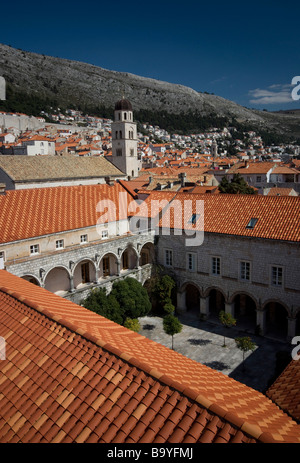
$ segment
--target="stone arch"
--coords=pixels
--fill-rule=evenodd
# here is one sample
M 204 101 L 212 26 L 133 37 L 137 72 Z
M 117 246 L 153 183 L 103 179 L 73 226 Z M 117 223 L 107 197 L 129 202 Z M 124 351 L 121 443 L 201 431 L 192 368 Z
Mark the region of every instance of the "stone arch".
M 71 278 L 70 273 L 68 268 L 62 265 L 51 268 L 45 275 L 44 280 L 44 287 L 51 292 L 61 295 L 67 293 L 71 288 Z
M 149 263 L 153 263 L 155 259 L 155 249 L 154 245 L 152 241 L 148 241 L 143 244 L 143 245 L 140 250 L 139 255 L 138 253 L 139 265 L 141 266 L 145 265 Z
M 199 286 L 192 281 L 188 280 L 182 284 L 177 292 L 177 310 L 180 312 L 187 312 L 185 311 L 194 312 L 200 315 L 200 306 L 201 290 Z
M 77 261 L 74 265 L 73 272 L 72 271 L 74 282 L 74 288 L 78 288 L 82 286 L 82 285 L 89 284 L 96 281 L 97 277 L 96 276 L 96 266 L 94 261 L 90 258 L 81 258 L 81 259 Z
M 258 303 L 255 297 L 251 294 L 247 292 L 243 291 L 237 291 L 230 297 L 230 301 L 233 306 L 233 315 L 236 320 L 239 327 L 248 330 L 255 331 L 257 323 L 257 315 Z
M 282 339 L 286 339 L 288 334 L 288 319 L 291 315 L 289 308 L 285 305 L 282 301 L 275 298 L 276 299 L 269 299 L 263 303 L 263 309 L 265 312 L 266 319 L 265 328 L 265 334 L 277 338 Z
M 118 275 L 120 271 L 120 261 L 118 256 L 113 252 L 105 252 L 99 259 L 99 278 L 106 278 L 111 276 Z
M 41 282 L 40 281 L 35 275 L 30 274 L 26 274 L 21 277 L 21 278 L 27 281 L 29 281 L 29 282 L 38 286 L 41 286 Z
M 133 245 L 129 244 L 128 244 L 124 250 L 123 248 L 120 259 L 121 265 L 121 271 L 126 271 L 130 269 L 133 269 L 138 267 L 139 257 L 138 251 L 136 249 Z
M 219 318 L 219 314 L 221 311 L 225 311 L 226 296 L 223 290 L 218 287 L 214 286 L 210 286 L 212 287 L 207 288 L 204 293 L 204 296 L 207 300 L 209 318 L 214 319 Z
M 205 289 L 203 293 L 203 297 L 208 297 L 211 291 L 214 290 L 220 292 L 223 296 L 225 301 L 227 299 L 226 296 L 226 295 L 222 288 L 221 288 L 217 286 L 209 286 L 209 287 Z

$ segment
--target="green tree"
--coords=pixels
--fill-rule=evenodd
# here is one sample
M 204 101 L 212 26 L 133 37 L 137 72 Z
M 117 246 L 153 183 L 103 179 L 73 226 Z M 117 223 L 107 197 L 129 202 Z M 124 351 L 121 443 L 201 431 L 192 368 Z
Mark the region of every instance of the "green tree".
M 135 332 L 138 332 L 140 329 L 140 324 L 138 320 L 139 319 L 133 319 L 127 318 L 124 323 L 124 327 L 125 327 Z
M 235 341 L 237 346 L 243 353 L 243 367 L 242 365 L 243 371 L 245 368 L 244 363 L 245 353 L 251 350 L 252 351 L 254 350 L 256 346 L 254 342 L 252 341 L 250 337 L 239 337 L 235 339 Z
M 176 284 L 174 280 L 171 276 L 167 275 L 165 275 L 160 278 L 157 279 L 156 287 L 156 291 L 159 305 L 164 311 L 168 313 L 172 313 L 175 311 L 175 307 L 172 303 L 172 294 L 174 287 L 175 289 Z
M 177 317 L 172 314 L 167 314 L 163 319 L 163 328 L 165 333 L 171 336 L 172 336 L 172 351 L 173 349 L 173 338 L 175 334 L 180 333 L 182 329 L 182 325 L 178 319 Z
M 134 319 L 143 316 L 147 315 L 151 309 L 151 303 L 148 294 L 146 290 L 140 282 L 133 278 L 129 277 L 123 280 L 117 281 L 113 284 L 111 293 L 109 294 L 116 299 L 120 306 L 124 310 L 123 323 L 126 318 L 130 318 Z
M 107 295 L 105 288 L 94 288 L 82 303 L 83 306 L 119 324 L 124 325 L 126 318 L 135 319 L 146 314 L 151 310 L 151 305 L 147 291 L 140 282 L 132 278 L 127 278 L 124 280 L 118 281 L 113 284 L 111 292 Z
M 110 294 L 108 296 L 105 288 L 96 288 L 91 290 L 87 298 L 81 303 L 84 307 L 115 322 L 119 324 L 123 324 L 124 318 L 124 311 L 114 296 Z
M 236 325 L 236 320 L 231 314 L 227 313 L 224 311 L 220 311 L 219 315 L 219 319 L 223 325 L 224 327 L 229 328 Z M 224 335 L 224 342 L 223 347 L 226 347 L 225 338 L 225 333 Z
M 240 174 L 234 174 L 233 177 L 229 183 L 228 179 L 225 177 L 223 177 L 219 185 L 219 190 L 221 193 L 234 194 L 257 194 L 257 192 L 254 188 L 250 187 L 244 179 Z

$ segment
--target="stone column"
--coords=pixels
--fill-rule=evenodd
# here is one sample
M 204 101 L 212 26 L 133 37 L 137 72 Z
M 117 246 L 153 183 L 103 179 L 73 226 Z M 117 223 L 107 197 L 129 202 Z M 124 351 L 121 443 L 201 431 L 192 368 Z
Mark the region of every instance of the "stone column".
M 260 309 L 256 310 L 256 325 L 259 326 L 261 335 L 264 335 L 266 331 L 266 317 L 267 313 L 266 310 L 262 310 Z
M 186 292 L 185 290 L 181 292 L 179 290 L 177 293 L 177 308 L 178 312 L 186 312 L 187 308 L 186 307 Z
M 72 274 L 70 277 L 70 292 L 73 293 L 75 291 L 74 286 L 74 278 Z
M 233 317 L 234 317 L 234 303 L 231 303 L 225 302 L 225 312 L 229 314 Z
M 206 296 L 208 297 L 200 297 L 200 314 L 204 319 L 208 319 L 209 317 L 209 302 L 210 296 Z
M 119 257 L 117 260 L 117 276 L 120 276 L 121 268 L 121 262 Z
M 94 283 L 97 284 L 99 279 L 99 272 L 100 272 L 99 268 L 96 268 L 95 273 L 95 279 Z
M 296 328 L 297 320 L 296 318 L 292 318 L 288 317 L 287 319 L 288 321 L 287 338 L 288 342 L 289 341 L 294 337 L 296 336 Z

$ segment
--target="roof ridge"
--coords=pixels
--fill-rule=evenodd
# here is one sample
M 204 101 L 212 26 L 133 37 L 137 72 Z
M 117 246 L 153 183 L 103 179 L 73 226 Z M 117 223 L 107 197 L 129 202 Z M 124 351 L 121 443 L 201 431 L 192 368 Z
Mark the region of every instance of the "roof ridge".
M 89 332 L 52 313 L 41 305 L 32 301 L 27 297 L 22 295 L 16 291 L 10 290 L 4 286 L 0 286 L 0 291 L 7 294 L 16 299 L 20 302 L 39 312 L 57 323 L 83 337 L 89 341 L 106 350 L 112 354 L 127 362 L 168 386 L 183 394 L 188 398 L 210 412 L 225 420 L 238 429 L 263 443 L 273 443 L 277 442 L 270 433 L 261 430 L 260 426 L 246 422 L 240 418 L 234 413 L 226 410 L 222 407 L 206 398 L 203 394 L 199 394 L 189 386 L 179 383 L 166 374 L 156 369 L 125 352 L 123 352 L 111 344 L 106 342 L 98 336 L 93 335 Z M 272 402 L 268 397 L 265 398 Z

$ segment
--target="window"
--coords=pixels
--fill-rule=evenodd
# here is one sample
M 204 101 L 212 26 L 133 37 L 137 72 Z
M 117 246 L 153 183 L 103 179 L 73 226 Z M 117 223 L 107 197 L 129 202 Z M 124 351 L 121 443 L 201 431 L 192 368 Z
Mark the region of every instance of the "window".
M 282 286 L 283 282 L 283 268 L 278 266 L 272 266 L 271 275 L 271 282 L 273 286 Z
M 199 214 L 194 214 L 196 213 L 192 214 L 191 218 L 190 218 L 188 223 L 190 223 L 195 224 L 197 221 L 199 217 Z
M 262 181 L 262 177 L 260 176 L 256 176 L 256 182 L 260 183 Z
M 172 250 L 165 250 L 165 265 L 169 267 L 171 267 L 173 264 L 173 254 Z
M 56 247 L 57 251 L 59 249 L 63 249 L 64 247 L 64 240 L 60 239 L 62 240 L 57 240 L 56 243 Z
M 4 269 L 5 255 L 4 251 L 0 252 L 0 269 Z
M 85 235 L 81 235 L 80 238 L 80 243 L 83 244 L 88 242 L 88 238 L 87 234 L 83 234 Z
M 255 226 L 258 220 L 257 218 L 251 218 L 246 227 L 248 229 L 254 229 Z
M 130 156 L 133 157 L 134 155 L 134 149 L 130 149 Z
M 103 230 L 102 233 L 102 239 L 104 239 L 108 237 L 108 230 Z
M 221 261 L 219 257 L 212 257 L 212 274 L 215 275 L 220 275 L 220 265 Z
M 240 264 L 240 279 L 244 281 L 250 281 L 250 262 L 245 261 L 241 261 Z
M 195 271 L 196 269 L 196 254 L 192 253 L 188 253 L 187 256 L 187 269 L 190 271 Z
M 39 245 L 37 244 L 33 245 L 31 245 L 30 248 L 30 255 L 40 254 L 39 253 Z
M 116 156 L 122 156 L 122 149 L 116 149 Z

